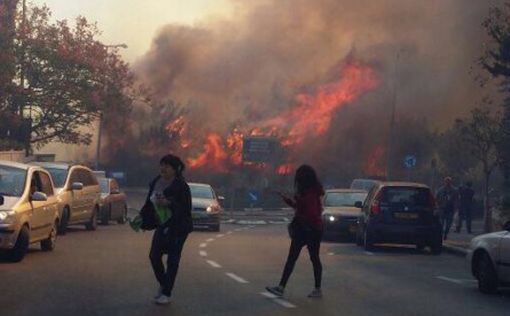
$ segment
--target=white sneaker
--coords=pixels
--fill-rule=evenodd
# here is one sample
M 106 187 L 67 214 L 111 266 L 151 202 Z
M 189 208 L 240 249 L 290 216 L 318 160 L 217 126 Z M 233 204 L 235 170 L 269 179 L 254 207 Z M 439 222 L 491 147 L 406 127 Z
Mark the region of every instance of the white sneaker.
M 317 289 L 317 288 L 313 290 L 308 296 L 310 298 L 322 298 L 322 293 L 321 289 Z
M 284 293 L 284 288 L 281 286 L 272 287 L 268 286 L 267 288 L 266 286 L 266 290 L 270 293 L 279 297 L 282 297 Z
M 162 295 L 159 296 L 155 301 L 156 304 L 161 305 L 165 305 L 170 303 L 170 297 L 162 294 Z

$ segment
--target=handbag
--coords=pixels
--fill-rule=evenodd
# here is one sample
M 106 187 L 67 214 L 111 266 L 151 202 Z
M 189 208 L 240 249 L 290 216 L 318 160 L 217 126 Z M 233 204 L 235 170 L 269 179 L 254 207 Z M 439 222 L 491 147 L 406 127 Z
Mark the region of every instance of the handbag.
M 158 226 L 158 222 L 156 216 L 156 212 L 152 202 L 146 202 L 142 208 L 139 213 L 142 221 L 140 228 L 144 230 L 149 230 L 147 231 L 153 230 Z

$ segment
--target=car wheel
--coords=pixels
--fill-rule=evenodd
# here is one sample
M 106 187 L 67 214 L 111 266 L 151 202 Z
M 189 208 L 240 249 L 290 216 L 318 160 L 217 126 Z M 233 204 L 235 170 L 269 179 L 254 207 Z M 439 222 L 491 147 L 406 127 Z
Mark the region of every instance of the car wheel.
M 373 250 L 374 246 L 374 239 L 373 235 L 369 232 L 368 227 L 365 227 L 364 234 L 364 249 L 367 251 Z
M 125 224 L 126 222 L 127 216 L 127 212 L 128 210 L 126 204 L 124 207 L 124 211 L 122 215 L 117 221 L 118 224 Z
M 49 236 L 47 239 L 43 240 L 40 242 L 41 248 L 44 251 L 51 251 L 55 249 L 56 243 L 57 233 L 58 221 L 55 221 Z
M 479 290 L 483 293 L 490 294 L 496 294 L 498 286 L 498 282 L 497 275 L 490 258 L 485 252 L 479 258 L 477 262 L 478 271 L 477 275 L 478 283 Z
M 14 248 L 8 251 L 7 254 L 7 259 L 12 262 L 18 262 L 22 261 L 26 254 L 28 250 L 30 237 L 29 236 L 29 230 L 27 226 L 23 226 L 20 231 L 14 247 Z
M 86 225 L 86 229 L 90 231 L 95 231 L 97 228 L 97 217 L 98 211 L 97 207 L 96 207 L 93 212 L 92 216 L 90 220 Z
M 112 210 L 111 204 L 109 204 L 108 209 L 109 210 L 104 210 L 101 215 L 101 224 L 104 225 L 109 225 L 109 223 L 111 216 L 111 208 Z
M 62 212 L 62 217 L 60 223 L 59 222 L 58 233 L 60 235 L 65 235 L 67 231 L 68 224 L 70 217 L 70 211 L 68 207 L 65 207 Z

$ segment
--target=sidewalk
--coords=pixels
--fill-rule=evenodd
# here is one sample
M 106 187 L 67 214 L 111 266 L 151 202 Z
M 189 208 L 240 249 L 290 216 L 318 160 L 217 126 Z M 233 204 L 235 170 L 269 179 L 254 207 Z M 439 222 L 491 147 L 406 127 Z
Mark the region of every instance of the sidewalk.
M 444 250 L 458 255 L 465 256 L 469 247 L 471 240 L 475 237 L 479 235 L 483 234 L 483 220 L 479 219 L 472 221 L 472 234 L 467 234 L 466 230 L 465 223 L 460 233 L 455 233 L 456 224 L 453 225 L 449 235 L 448 240 L 444 241 L 443 246 Z

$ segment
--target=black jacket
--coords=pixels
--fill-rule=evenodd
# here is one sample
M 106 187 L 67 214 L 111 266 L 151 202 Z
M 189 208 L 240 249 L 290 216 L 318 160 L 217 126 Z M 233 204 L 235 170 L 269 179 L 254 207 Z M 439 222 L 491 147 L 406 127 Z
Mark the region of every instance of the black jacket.
M 181 236 L 186 235 L 193 231 L 192 214 L 191 212 L 192 208 L 191 192 L 189 187 L 184 178 L 178 176 L 163 192 L 164 197 L 171 202 L 170 208 L 172 212 L 172 216 L 170 220 L 163 225 L 169 228 L 170 234 L 176 236 Z M 160 175 L 151 182 L 150 187 L 152 191 L 160 177 Z M 146 199 L 150 199 L 151 191 Z

